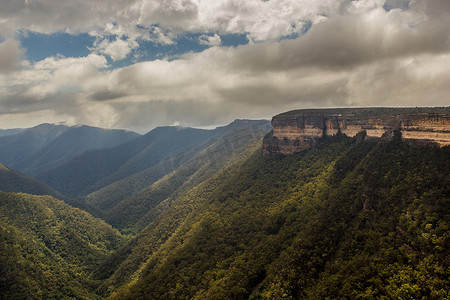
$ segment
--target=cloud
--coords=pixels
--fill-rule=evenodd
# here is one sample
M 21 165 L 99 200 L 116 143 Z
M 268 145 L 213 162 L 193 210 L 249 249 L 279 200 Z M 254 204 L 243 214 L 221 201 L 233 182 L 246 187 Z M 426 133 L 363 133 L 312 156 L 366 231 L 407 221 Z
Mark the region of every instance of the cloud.
M 114 41 L 110 41 L 107 39 L 105 39 L 99 43 L 96 47 L 99 52 L 106 55 L 110 56 L 113 61 L 121 60 L 125 58 L 131 51 L 139 46 L 137 42 L 133 40 L 124 40 L 117 37 Z
M 199 38 L 199 43 L 202 44 L 210 46 L 218 46 L 223 42 L 218 34 L 214 34 L 213 36 L 207 35 L 201 35 Z
M 448 18 L 450 10 L 450 2 L 446 0 L 411 0 L 409 6 L 414 10 L 424 14 L 430 19 L 437 18 Z
M 0 122 L 11 122 L 15 114 L 22 120 L 28 115 L 42 121 L 42 112 L 46 112 L 50 121 L 61 121 L 67 119 L 71 122 L 104 126 L 123 127 L 144 131 L 159 125 L 209 126 L 226 123 L 235 118 L 269 118 L 275 114 L 286 110 L 311 107 L 360 106 L 414 106 L 447 105 L 450 92 L 450 36 L 447 31 L 450 26 L 448 1 L 429 0 L 425 1 L 411 0 L 406 9 L 404 1 L 389 1 L 390 9 L 385 9 L 385 1 L 268 1 L 179 1 L 137 1 L 114 13 L 118 20 L 128 20 L 135 17 L 129 25 L 109 22 L 96 33 L 99 37 L 94 53 L 82 58 L 51 57 L 19 69 L 10 69 L 8 76 L 0 76 Z M 175 59 L 141 62 L 112 70 L 108 69 L 105 54 L 115 60 L 124 59 L 136 45 L 141 30 L 152 33 L 146 38 L 170 44 L 179 30 L 200 30 L 200 42 L 213 46 L 199 53 L 189 53 Z M 254 43 L 236 47 L 224 47 L 220 42 L 222 32 L 244 32 Z M 284 39 L 279 37 L 299 31 L 307 18 L 314 24 L 307 33 L 294 39 Z M 8 41 L 19 54 L 18 44 L 6 39 L 0 46 Z M 159 26 L 151 25 L 153 18 L 160 18 Z M 147 27 L 135 27 L 139 23 L 145 23 Z M 136 35 L 125 35 L 128 30 Z M 118 7 L 124 4 L 111 2 Z M 91 2 L 82 3 L 89 6 Z
M 49 33 L 58 31 L 79 32 L 85 32 L 97 27 L 104 27 L 109 23 L 111 19 L 126 20 L 135 17 L 133 8 L 137 1 L 128 1 L 112 0 L 108 1 L 96 0 L 89 1 L 81 0 L 68 1 L 46 0 L 37 0 L 35 1 L 7 1 L 2 4 L 2 9 L 0 12 L 0 19 L 5 20 L 16 28 L 23 28 L 34 31 L 44 33 Z
M 310 19 L 314 22 L 322 19 L 322 15 L 333 15 L 339 8 L 342 1 L 326 0 L 309 0 L 297 1 L 293 0 L 273 1 L 250 0 L 246 1 L 228 0 L 207 1 L 185 0 L 136 0 L 126 1 L 112 0 L 108 1 L 98 0 L 87 1 L 83 0 L 64 1 L 50 0 L 37 0 L 35 1 L 7 1 L 0 12 L 0 19 L 18 29 L 24 29 L 44 33 L 62 31 L 75 33 L 80 32 L 89 32 L 95 35 L 107 32 L 111 33 L 111 24 L 114 24 L 114 33 L 120 36 L 127 35 L 130 39 L 147 38 L 152 34 L 147 30 L 141 30 L 158 24 L 162 31 L 170 30 L 176 33 L 189 32 L 206 32 L 239 33 L 248 34 L 249 39 L 256 41 L 275 38 L 301 32 L 303 24 Z
M 385 59 L 425 53 L 443 53 L 449 51 L 450 37 L 446 28 L 450 21 L 442 20 L 438 23 L 427 20 L 413 26 L 410 24 L 420 18 L 415 12 L 406 12 L 394 11 L 386 12 L 382 8 L 378 8 L 364 14 L 337 16 L 325 22 L 315 25 L 304 37 L 279 43 L 274 42 L 259 44 L 254 47 L 242 47 L 238 50 L 243 59 L 238 61 L 236 67 L 251 68 L 256 71 L 275 70 L 286 70 L 300 67 L 311 66 L 333 69 L 353 68 L 358 65 Z
M 22 57 L 24 53 L 23 49 L 21 49 L 19 42 L 11 38 L 10 38 L 0 43 L 0 73 L 7 73 L 11 72 L 15 70 L 19 67 L 19 62 Z
M 349 94 L 349 101 L 355 105 L 367 106 L 372 104 L 391 106 L 448 106 L 448 96 L 450 92 L 450 86 L 445 83 L 450 81 L 450 73 L 446 67 L 450 61 L 450 53 L 438 55 L 423 54 L 411 57 L 375 63 L 358 68 L 350 77 L 350 80 L 345 88 Z
M 156 34 L 171 32 L 175 34 L 186 32 L 207 32 L 247 34 L 250 41 L 263 41 L 301 33 L 304 26 L 310 22 L 314 25 L 340 14 L 348 12 L 363 14 L 373 9 L 381 8 L 384 6 L 392 8 L 405 8 L 409 5 L 411 9 L 423 12 L 429 17 L 445 14 L 450 8 L 447 0 L 361 0 L 357 1 L 339 0 L 294 0 L 272 1 L 250 0 L 246 1 L 230 0 L 203 1 L 189 0 L 132 0 L 128 1 L 112 0 L 107 1 L 99 0 L 74 0 L 69 2 L 53 0 L 37 0 L 35 1 L 8 1 L 2 5 L 0 13 L 0 34 L 10 32 L 12 28 L 29 30 L 44 33 L 63 31 L 75 33 L 80 32 L 88 32 L 97 36 L 111 34 L 120 37 L 127 36 L 129 40 L 146 39 L 155 39 L 154 28 L 158 28 Z M 167 34 L 162 35 L 170 39 Z
M 181 27 L 196 20 L 199 12 L 199 7 L 197 1 L 185 0 L 171 0 L 155 1 L 145 0 L 141 2 L 139 23 L 144 24 L 156 24 L 154 23 L 169 25 L 172 27 Z

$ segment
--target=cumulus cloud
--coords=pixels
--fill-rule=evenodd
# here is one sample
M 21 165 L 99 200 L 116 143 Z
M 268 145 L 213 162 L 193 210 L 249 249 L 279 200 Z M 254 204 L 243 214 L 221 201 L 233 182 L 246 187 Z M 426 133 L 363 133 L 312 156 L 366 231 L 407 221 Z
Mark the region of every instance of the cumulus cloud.
M 132 40 L 125 40 L 117 38 L 113 41 L 105 39 L 96 46 L 99 52 L 110 56 L 113 61 L 121 60 L 125 58 L 131 51 L 139 46 L 137 42 Z
M 133 17 L 133 8 L 137 1 L 128 1 L 112 0 L 108 1 L 96 0 L 89 1 L 81 0 L 68 1 L 48 0 L 36 0 L 34 1 L 10 1 L 2 2 L 2 8 L 0 12 L 0 19 L 4 20 L 17 28 L 25 28 L 34 31 L 44 33 L 49 33 L 58 31 L 79 32 L 85 32 L 96 27 L 103 27 L 110 22 L 111 18 L 117 19 L 122 18 L 126 19 Z
M 36 112 L 45 111 L 52 111 L 51 115 L 58 116 L 62 119 L 48 121 L 64 121 L 65 118 L 72 120 L 80 117 L 79 109 L 85 102 L 83 98 L 83 88 L 87 85 L 91 86 L 94 84 L 91 80 L 101 73 L 97 70 L 106 66 L 106 59 L 102 56 L 94 54 L 87 55 L 89 56 L 78 58 L 50 57 L 38 62 L 33 65 L 26 66 L 3 77 L 0 77 L 0 85 L 5 88 L 0 88 L 0 114 L 3 120 L 9 119 L 11 115 L 21 115 L 29 113 L 31 118 L 32 115 L 40 115 Z
M 67 121 L 102 126 L 125 127 L 142 131 L 160 125 L 207 126 L 226 123 L 235 118 L 268 118 L 277 113 L 291 109 L 314 107 L 358 106 L 412 106 L 447 105 L 450 92 L 450 36 L 448 32 L 450 7 L 448 0 L 419 0 L 301 1 L 204 1 L 184 0 L 148 1 L 141 0 L 124 4 L 118 1 L 110 5 L 117 8 L 113 16 L 121 22 L 112 23 L 99 15 L 112 16 L 100 1 L 82 2 L 84 6 L 99 4 L 91 25 L 71 23 L 70 28 L 80 30 L 85 26 L 97 31 L 98 41 L 92 54 L 81 58 L 50 57 L 31 65 L 23 64 L 20 69 L 9 68 L 8 76 L 0 76 L 0 127 L 13 119 L 15 115 L 22 120 L 27 114 L 41 121 L 43 112 L 48 114 L 50 121 Z M 213 47 L 198 53 L 189 53 L 175 59 L 141 62 L 111 70 L 107 68 L 106 55 L 115 60 L 123 59 L 137 46 L 136 41 L 148 33 L 144 38 L 166 44 L 173 43 L 173 37 L 183 30 L 201 33 L 198 41 Z M 220 36 L 224 32 L 245 33 L 253 43 L 237 47 L 223 47 Z M 313 25 L 308 32 L 293 39 L 280 38 L 301 30 L 307 20 Z M 7 9 L 13 12 L 22 12 L 24 3 L 8 4 Z M 13 44 L 12 53 L 20 53 L 18 44 L 6 39 L 0 46 L 7 42 Z M 128 25 L 122 20 L 133 20 Z M 56 21 L 53 29 L 60 26 Z
M 199 41 L 201 45 L 202 44 L 210 46 L 218 46 L 223 42 L 218 34 L 214 34 L 213 36 L 207 35 L 202 35 L 199 37 Z
M 59 31 L 74 32 L 90 32 L 94 34 L 105 32 L 111 32 L 111 24 L 116 24 L 112 33 L 116 34 L 144 38 L 150 35 L 149 31 L 141 28 L 150 28 L 156 23 L 164 30 L 169 29 L 175 32 L 206 32 L 247 33 L 249 38 L 253 40 L 263 40 L 269 38 L 276 38 L 296 32 L 301 32 L 303 26 L 307 20 L 317 21 L 322 20 L 321 16 L 334 14 L 339 8 L 342 1 L 326 0 L 309 0 L 297 1 L 293 0 L 273 1 L 250 0 L 246 1 L 228 0 L 207 1 L 185 0 L 133 0 L 129 1 L 111 0 L 107 1 L 99 0 L 86 1 L 82 0 L 65 1 L 49 0 L 38 0 L 34 1 L 7 1 L 0 12 L 0 19 L 16 28 L 22 28 L 43 33 L 49 33 Z
M 164 31 L 179 32 L 210 32 L 247 34 L 249 39 L 255 41 L 263 41 L 302 32 L 304 24 L 316 24 L 345 11 L 362 14 L 370 10 L 382 7 L 415 9 L 423 12 L 428 16 L 443 14 L 449 10 L 449 2 L 445 0 L 361 0 L 357 1 L 341 0 L 292 0 L 272 1 L 250 0 L 246 1 L 230 0 L 203 1 L 191 0 L 132 0 L 128 1 L 112 0 L 93 0 L 89 1 L 81 0 L 66 1 L 48 0 L 37 0 L 33 1 L 8 1 L 2 5 L 0 13 L 0 32 L 10 32 L 11 28 L 20 28 L 45 33 L 61 31 L 72 32 L 89 32 L 96 36 L 106 33 L 121 36 L 127 36 L 131 39 L 150 37 L 155 24 Z
M 155 23 L 166 24 L 175 27 L 181 27 L 194 21 L 197 17 L 199 11 L 199 7 L 197 1 L 187 0 L 171 0 L 155 1 L 145 0 L 141 2 L 139 23 L 144 24 L 150 24 Z

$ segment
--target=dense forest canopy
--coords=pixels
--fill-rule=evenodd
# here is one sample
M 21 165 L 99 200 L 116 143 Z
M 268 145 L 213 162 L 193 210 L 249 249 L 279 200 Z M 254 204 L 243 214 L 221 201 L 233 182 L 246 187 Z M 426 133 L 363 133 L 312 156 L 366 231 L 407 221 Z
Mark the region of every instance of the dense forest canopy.
M 161 222 L 176 223 L 177 216 L 183 219 L 166 242 L 151 248 L 155 249 L 140 271 L 137 280 L 110 297 L 120 299 L 141 297 L 173 299 L 187 298 L 210 299 L 242 299 L 250 297 L 254 299 L 337 298 L 446 298 L 449 290 L 448 224 L 450 191 L 449 186 L 450 155 L 449 148 L 424 147 L 407 144 L 398 139 L 388 142 L 365 142 L 356 144 L 344 135 L 325 139 L 314 149 L 290 156 L 268 157 L 256 153 L 243 163 L 204 183 L 199 194 L 187 196 L 167 211 L 167 218 L 161 218 Z M 148 238 L 159 231 L 149 229 L 141 239 Z M 183 206 L 188 206 L 184 215 L 176 216 Z
M 95 299 L 94 287 L 97 283 L 90 279 L 90 275 L 97 265 L 124 241 L 119 232 L 104 222 L 79 209 L 73 208 L 62 201 L 49 196 L 37 196 L 21 193 L 8 193 L 0 192 L 0 270 L 0 294 L 3 299 Z

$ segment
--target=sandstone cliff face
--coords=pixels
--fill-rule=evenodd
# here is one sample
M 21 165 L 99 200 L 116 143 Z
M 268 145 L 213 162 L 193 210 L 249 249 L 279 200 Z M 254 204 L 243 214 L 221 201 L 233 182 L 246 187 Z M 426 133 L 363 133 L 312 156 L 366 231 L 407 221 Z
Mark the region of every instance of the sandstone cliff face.
M 351 137 L 360 132 L 365 132 L 367 137 L 379 138 L 387 132 L 399 130 L 404 139 L 412 139 L 435 143 L 441 146 L 450 145 L 450 108 L 351 108 L 347 109 L 330 109 L 302 110 L 292 111 L 274 116 L 272 120 L 273 131 L 264 138 L 263 145 L 263 154 L 289 154 L 313 147 L 321 137 L 335 135 L 339 132 Z

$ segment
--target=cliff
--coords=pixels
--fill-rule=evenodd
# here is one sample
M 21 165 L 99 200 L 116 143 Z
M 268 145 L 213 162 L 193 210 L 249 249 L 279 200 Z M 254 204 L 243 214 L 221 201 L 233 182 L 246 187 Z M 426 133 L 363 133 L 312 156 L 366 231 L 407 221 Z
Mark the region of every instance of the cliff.
M 401 133 L 403 139 L 418 140 L 443 146 L 450 145 L 450 106 L 440 108 L 354 108 L 297 110 L 284 113 L 274 116 L 272 120 L 273 131 L 264 137 L 263 144 L 263 154 L 289 154 L 313 147 L 321 137 L 335 135 L 339 133 L 352 137 L 361 132 L 365 132 L 365 137 L 372 138 L 378 138 L 397 130 Z

